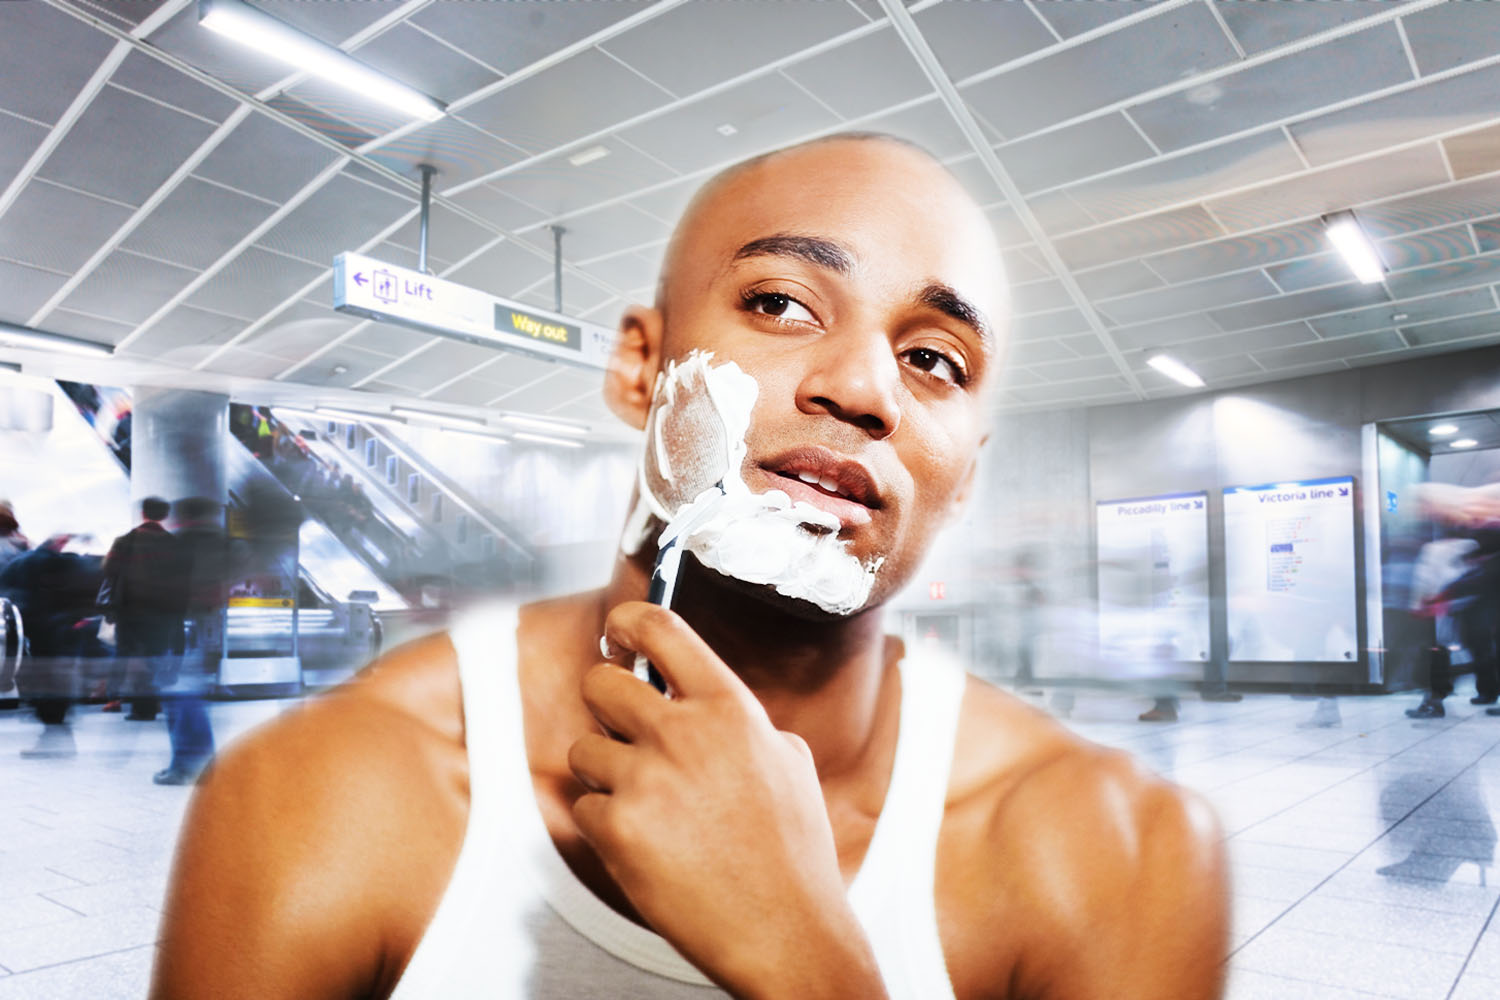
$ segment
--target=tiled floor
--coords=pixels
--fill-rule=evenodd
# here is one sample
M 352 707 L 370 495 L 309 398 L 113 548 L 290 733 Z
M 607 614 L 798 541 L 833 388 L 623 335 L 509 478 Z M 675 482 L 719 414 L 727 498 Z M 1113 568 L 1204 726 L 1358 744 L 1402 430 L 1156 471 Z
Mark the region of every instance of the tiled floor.
M 1343 698 L 1334 703 L 1255 695 L 1236 705 L 1184 701 L 1181 722 L 1139 724 L 1143 700 L 1111 695 L 1078 696 L 1068 723 L 1095 740 L 1135 751 L 1152 767 L 1204 793 L 1217 806 L 1230 841 L 1237 892 L 1230 1000 L 1348 1000 L 1373 997 L 1491 1000 L 1500 996 L 1500 876 L 1490 882 L 1500 804 L 1500 722 L 1467 705 L 1467 692 L 1459 692 L 1442 722 L 1414 722 L 1401 715 L 1414 696 Z M 40 727 L 24 712 L 0 713 L 0 999 L 141 997 L 146 990 L 164 880 L 187 789 L 154 787 L 149 779 L 167 757 L 163 723 L 134 723 L 89 706 L 74 712 L 75 757 L 23 761 L 18 752 L 36 742 Z M 290 704 L 250 702 L 212 706 L 220 743 Z M 1337 707 L 1338 725 L 1308 726 Z

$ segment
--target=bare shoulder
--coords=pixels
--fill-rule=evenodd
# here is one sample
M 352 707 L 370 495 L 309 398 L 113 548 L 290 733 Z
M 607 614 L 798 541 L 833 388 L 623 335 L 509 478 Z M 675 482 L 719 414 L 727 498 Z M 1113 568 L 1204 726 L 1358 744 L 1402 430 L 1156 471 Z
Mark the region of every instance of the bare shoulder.
M 467 819 L 467 769 L 456 661 L 446 635 L 438 634 L 393 650 L 341 687 L 296 706 L 227 747 L 201 781 L 185 818 L 168 898 L 154 996 L 196 996 L 205 985 L 244 991 L 244 995 L 358 995 L 381 991 L 424 928 L 455 862 Z
M 1013 982 L 1026 982 L 1026 995 L 1094 996 L 1092 982 L 1134 968 L 1143 996 L 1214 997 L 1227 935 L 1227 870 L 1219 825 L 1210 807 L 1197 795 L 1150 772 L 1129 754 L 1084 740 L 1035 707 L 979 681 L 971 679 L 962 720 L 948 812 L 958 817 L 954 851 L 968 860 L 968 887 L 963 897 L 964 919 L 983 922 L 979 926 L 1025 926 L 1009 970 Z

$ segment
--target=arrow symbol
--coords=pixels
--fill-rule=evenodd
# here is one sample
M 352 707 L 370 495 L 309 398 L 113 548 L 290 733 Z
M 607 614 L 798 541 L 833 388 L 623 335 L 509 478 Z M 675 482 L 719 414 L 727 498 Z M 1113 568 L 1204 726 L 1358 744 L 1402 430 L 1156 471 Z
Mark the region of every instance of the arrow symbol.
M 364 273 L 356 273 L 353 277 L 353 281 L 358 285 L 363 286 L 367 280 L 363 274 Z

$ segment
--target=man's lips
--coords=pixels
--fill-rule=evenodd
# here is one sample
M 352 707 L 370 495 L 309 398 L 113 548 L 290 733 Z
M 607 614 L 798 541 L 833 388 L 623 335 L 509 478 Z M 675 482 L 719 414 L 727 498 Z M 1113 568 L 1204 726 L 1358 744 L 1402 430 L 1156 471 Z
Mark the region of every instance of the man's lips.
M 783 490 L 794 501 L 805 501 L 839 518 L 846 528 L 870 523 L 872 510 L 882 506 L 879 488 L 871 474 L 859 463 L 820 446 L 802 446 L 757 463 L 768 474 L 769 487 Z

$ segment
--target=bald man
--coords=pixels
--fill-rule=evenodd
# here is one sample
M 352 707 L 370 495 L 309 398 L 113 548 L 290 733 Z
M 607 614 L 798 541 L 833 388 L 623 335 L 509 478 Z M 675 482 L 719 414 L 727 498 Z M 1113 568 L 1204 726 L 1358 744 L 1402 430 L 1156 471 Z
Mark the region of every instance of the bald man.
M 880 606 L 908 580 L 937 530 L 969 494 L 984 429 L 984 394 L 999 372 L 1007 302 L 996 245 L 982 214 L 948 173 L 920 150 L 885 137 L 836 136 L 749 161 L 708 183 L 675 232 L 656 305 L 629 309 L 605 387 L 610 407 L 635 428 L 646 426 L 660 372 L 699 350 L 736 365 L 758 383 L 741 476 L 752 494 L 778 489 L 832 517 L 846 554 L 879 569 L 866 599 L 851 612 L 720 574 L 688 558 L 671 612 L 646 603 L 655 537 L 618 561 L 604 590 L 513 609 L 492 608 L 382 658 L 355 681 L 280 718 L 226 751 L 197 791 L 180 842 L 153 987 L 154 997 L 455 997 L 1054 998 L 1070 1000 L 1191 1000 L 1219 996 L 1227 933 L 1225 867 L 1214 819 L 1199 801 L 936 657 L 909 655 L 881 629 Z M 646 654 L 673 690 L 669 700 L 627 669 L 635 653 Z

